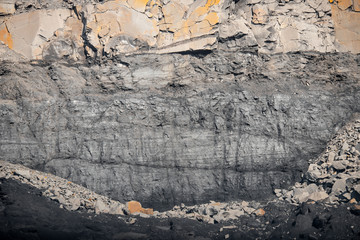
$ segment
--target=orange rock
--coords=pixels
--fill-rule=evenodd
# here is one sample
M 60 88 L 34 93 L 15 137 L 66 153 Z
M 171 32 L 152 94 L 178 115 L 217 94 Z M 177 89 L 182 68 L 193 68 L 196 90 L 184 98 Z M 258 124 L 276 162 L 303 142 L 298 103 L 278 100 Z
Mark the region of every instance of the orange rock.
M 264 211 L 261 207 L 260 209 L 256 210 L 255 213 L 257 216 L 264 216 L 266 212 L 265 213 L 265 209 Z
M 0 41 L 4 42 L 10 49 L 13 49 L 13 41 L 10 33 L 9 33 L 7 28 L 5 24 L 1 25 L 0 26 Z
M 211 203 L 210 206 L 218 206 L 222 203 L 218 202 L 213 202 L 215 203 Z
M 357 201 L 353 198 L 348 202 L 352 204 L 357 203 Z
M 344 10 L 348 8 L 352 5 L 352 0 L 337 0 L 338 6 L 340 9 Z
M 350 51 L 353 53 L 360 53 L 360 30 L 358 26 L 360 25 L 360 12 L 348 11 L 343 11 L 339 9 L 336 5 L 332 5 L 331 10 L 332 8 L 332 17 L 335 27 L 335 38 L 342 48 L 340 51 Z
M 354 11 L 358 11 L 359 13 L 360 9 L 360 0 L 353 0 L 353 7 Z
M 142 209 L 141 203 L 136 201 L 131 201 L 126 204 L 127 206 L 127 208 L 130 214 L 136 213 L 139 212 L 137 213 L 142 213 L 150 215 L 154 214 L 153 213 L 153 209 L 149 208 L 144 209 L 143 207 Z

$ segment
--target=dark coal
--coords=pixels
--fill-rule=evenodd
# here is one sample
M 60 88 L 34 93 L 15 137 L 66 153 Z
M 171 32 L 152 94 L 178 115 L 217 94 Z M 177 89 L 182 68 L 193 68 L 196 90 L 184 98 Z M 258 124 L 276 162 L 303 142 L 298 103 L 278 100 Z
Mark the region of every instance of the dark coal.
M 72 212 L 59 208 L 60 204 L 41 196 L 41 191 L 37 189 L 13 180 L 1 179 L 0 190 L 0 239 L 138 239 L 227 239 L 257 239 L 360 239 L 360 217 L 354 209 L 353 205 L 344 205 L 337 207 L 327 207 L 321 204 L 304 204 L 298 207 L 282 202 L 269 203 L 265 209 L 266 213 L 264 217 L 244 216 L 235 221 L 214 225 L 182 218 L 157 219 L 153 218 L 137 218 L 135 223 L 130 224 L 129 217 L 104 214 L 97 215 L 84 212 Z M 223 226 L 235 225 L 235 228 L 227 228 Z

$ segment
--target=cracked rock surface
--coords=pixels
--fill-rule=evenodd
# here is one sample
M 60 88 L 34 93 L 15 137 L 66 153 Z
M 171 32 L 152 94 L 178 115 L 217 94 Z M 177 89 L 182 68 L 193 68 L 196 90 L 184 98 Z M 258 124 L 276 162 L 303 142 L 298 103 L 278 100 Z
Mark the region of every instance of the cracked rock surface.
M 49 172 L 122 202 L 136 200 L 148 207 L 164 210 L 181 203 L 189 205 L 213 201 L 264 199 L 272 195 L 274 189 L 285 189 L 295 183 L 308 168 L 308 160 L 321 153 L 327 142 L 352 114 L 359 111 L 359 55 L 346 54 L 299 53 L 272 55 L 215 51 L 194 54 L 142 55 L 124 57 L 99 64 L 69 64 L 65 62 L 39 62 L 3 61 L 1 67 L 0 92 L 1 126 L 0 154 L 4 160 Z

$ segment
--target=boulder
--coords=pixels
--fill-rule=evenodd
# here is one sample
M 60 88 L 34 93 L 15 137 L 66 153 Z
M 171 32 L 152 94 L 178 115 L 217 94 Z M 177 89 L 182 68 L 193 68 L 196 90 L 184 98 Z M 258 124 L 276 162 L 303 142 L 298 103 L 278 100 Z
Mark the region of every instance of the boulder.
M 126 203 L 126 209 L 129 214 L 138 213 L 142 213 L 150 215 L 153 215 L 153 209 L 149 208 L 142 208 L 141 203 L 136 201 L 131 201 Z
M 324 200 L 328 198 L 329 197 L 327 193 L 323 191 L 319 191 L 321 192 L 315 192 L 310 194 L 308 198 L 309 200 L 318 201 Z
M 360 184 L 356 185 L 354 185 L 353 188 L 359 195 L 360 193 Z
M 100 199 L 98 199 L 95 204 L 95 212 L 96 214 L 105 213 L 109 213 L 109 209 L 110 210 L 107 204 L 105 203 Z
M 343 161 L 336 161 L 332 163 L 332 167 L 338 171 L 342 171 L 346 169 L 346 166 L 341 162 Z
M 346 192 L 346 179 L 337 179 L 333 185 L 332 188 L 332 192 L 330 193 L 337 195 L 341 194 L 342 193 Z
M 261 208 L 259 209 L 254 212 L 256 215 L 257 216 L 264 216 L 266 212 L 265 211 L 265 210 Z
M 70 198 L 68 201 L 68 206 L 67 204 L 66 209 L 70 210 L 71 211 L 75 211 L 79 209 L 81 204 L 81 199 L 76 197 L 77 198 Z
M 268 10 L 266 6 L 257 4 L 252 8 L 252 23 L 255 24 L 262 24 L 262 25 L 267 23 L 268 15 Z
M 333 152 L 329 152 L 328 157 L 328 162 L 331 163 L 335 160 L 335 158 L 336 154 Z

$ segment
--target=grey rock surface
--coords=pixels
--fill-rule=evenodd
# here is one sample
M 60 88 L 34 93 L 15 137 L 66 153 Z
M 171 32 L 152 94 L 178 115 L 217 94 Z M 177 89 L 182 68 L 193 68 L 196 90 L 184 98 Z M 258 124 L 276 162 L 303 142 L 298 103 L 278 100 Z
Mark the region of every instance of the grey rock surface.
M 308 160 L 322 151 L 326 143 L 354 112 L 359 112 L 359 56 L 346 54 L 297 53 L 273 55 L 260 55 L 236 52 L 205 52 L 183 54 L 160 55 L 142 55 L 123 57 L 92 65 L 38 62 L 32 64 L 2 61 L 0 81 L 0 155 L 3 159 L 56 174 L 97 192 L 121 201 L 138 200 L 146 207 L 162 208 L 180 203 L 193 204 L 211 200 L 224 201 L 236 199 L 257 199 L 271 197 L 275 188 L 286 188 L 298 180 L 307 169 Z

